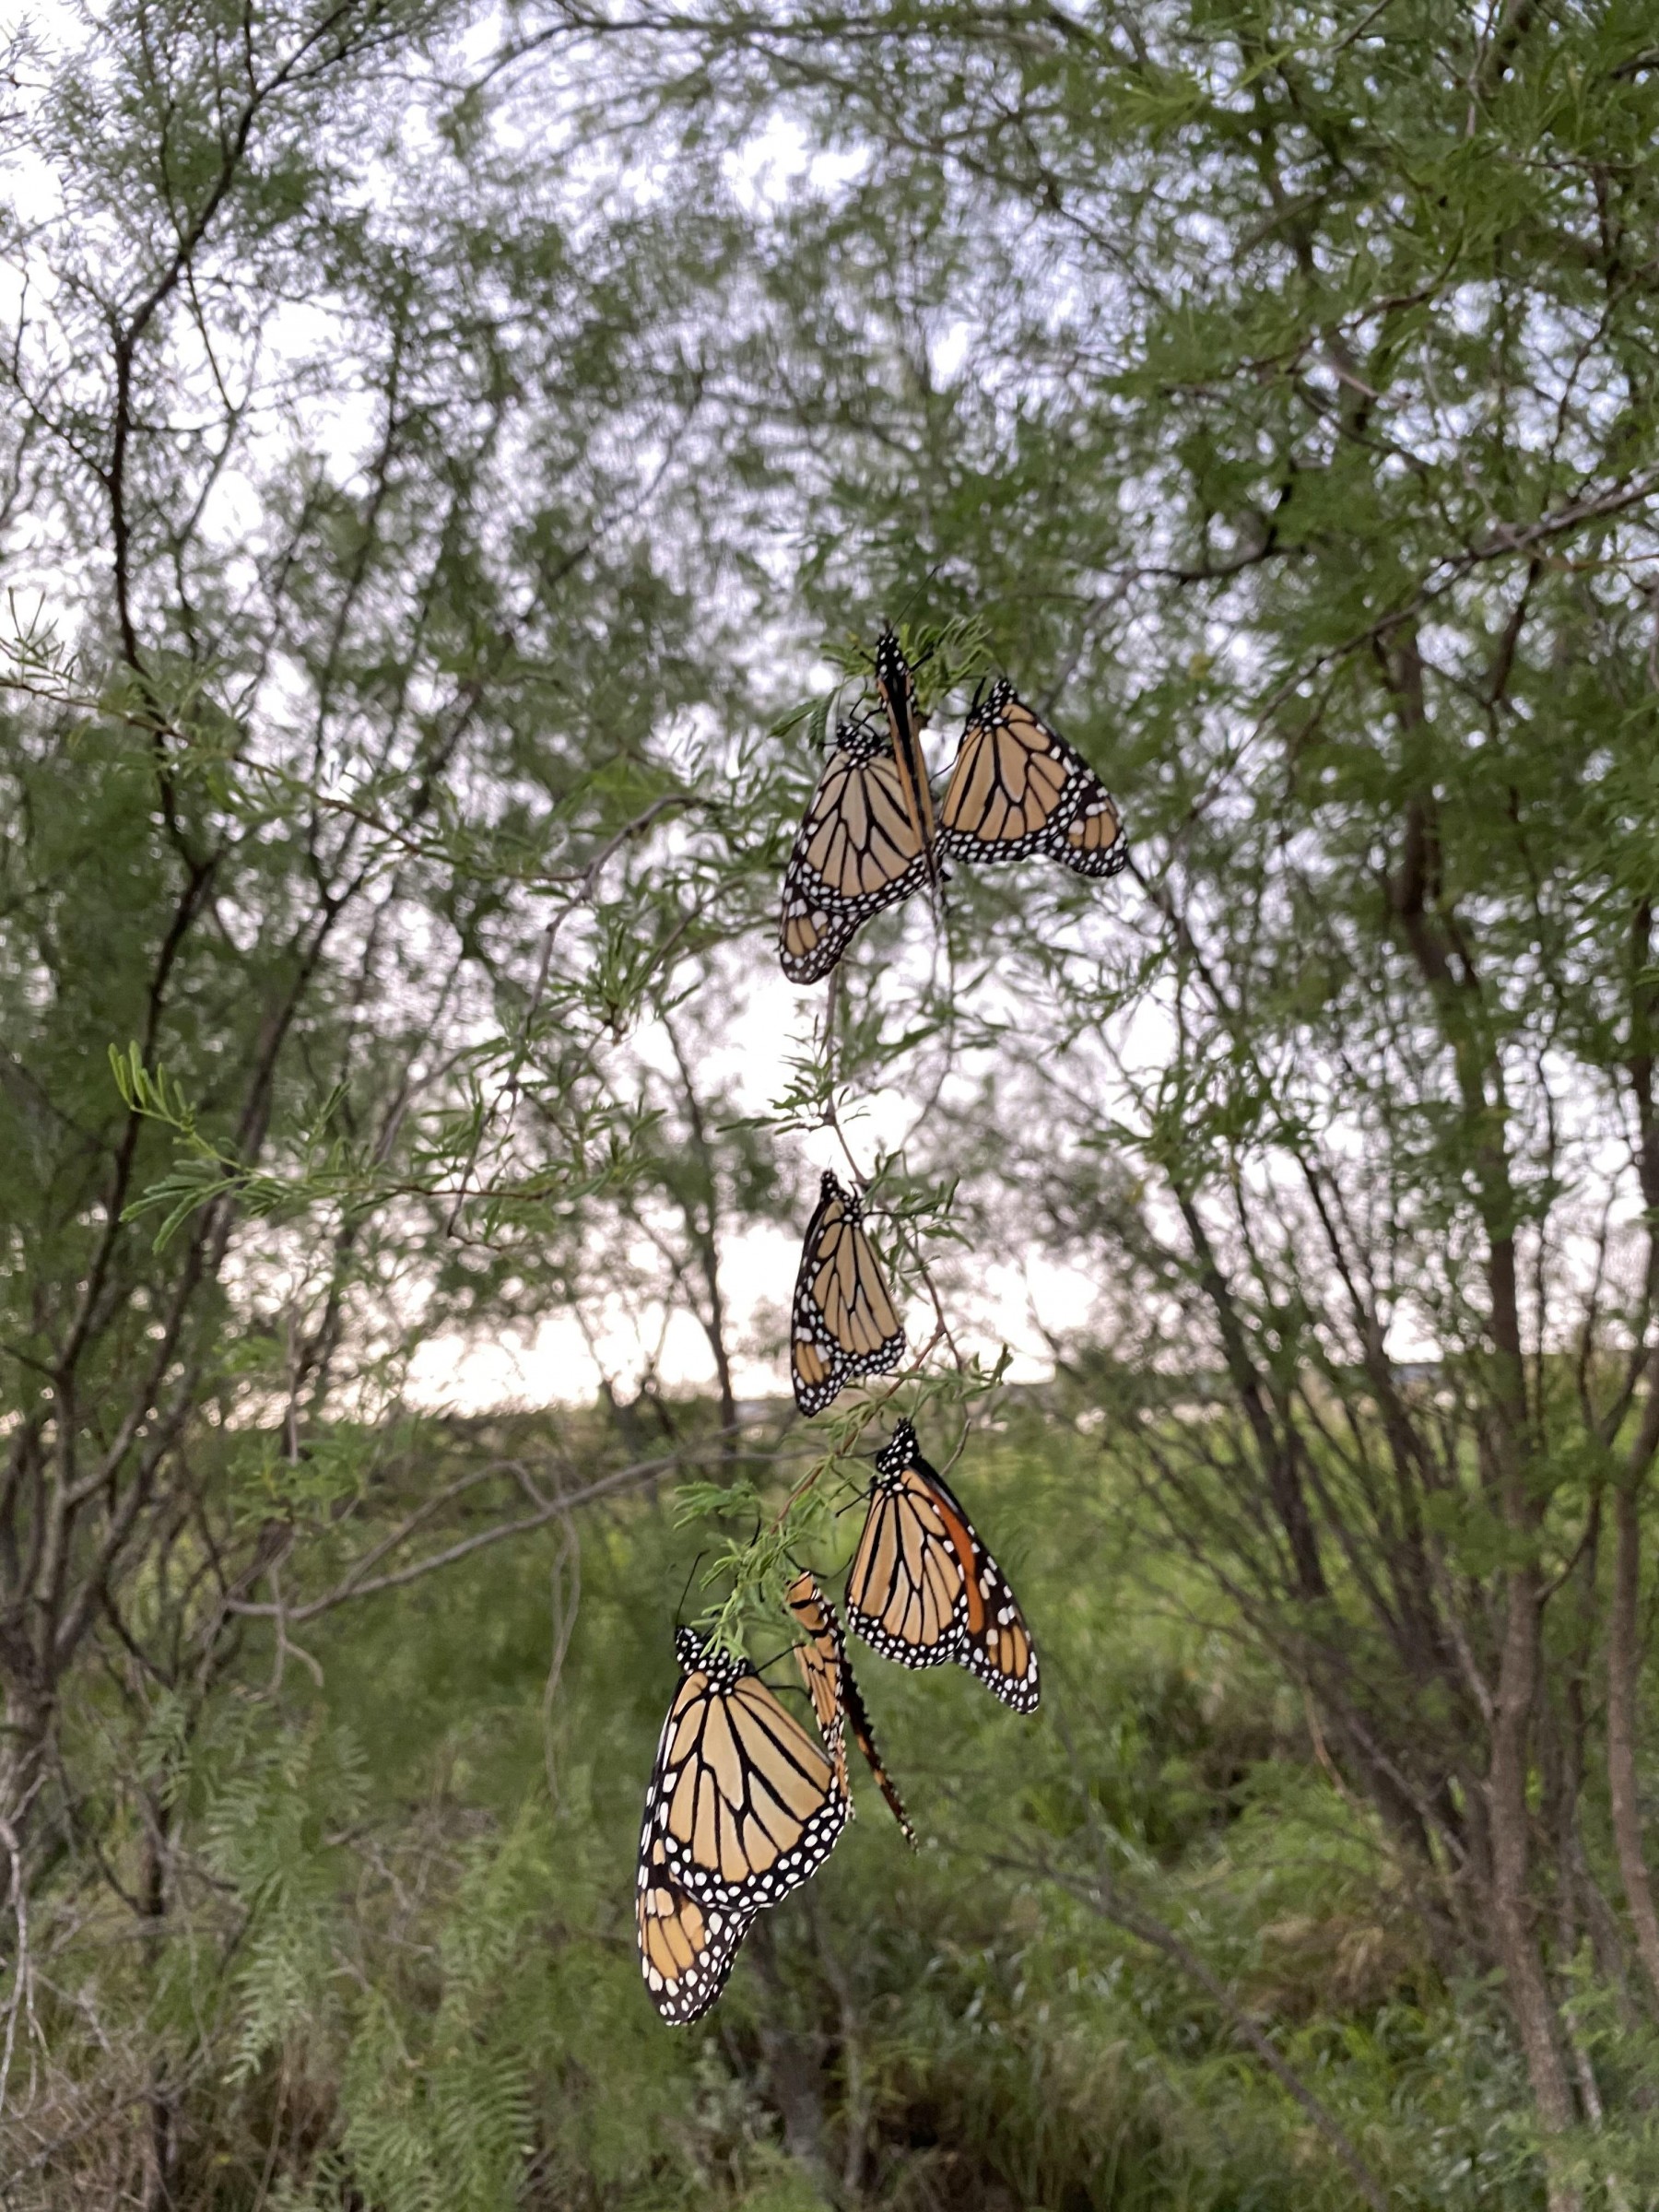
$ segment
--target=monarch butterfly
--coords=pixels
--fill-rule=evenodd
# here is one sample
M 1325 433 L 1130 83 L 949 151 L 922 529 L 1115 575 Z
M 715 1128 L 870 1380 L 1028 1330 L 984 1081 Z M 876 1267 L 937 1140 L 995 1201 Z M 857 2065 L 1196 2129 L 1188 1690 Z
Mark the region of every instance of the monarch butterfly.
M 849 1624 L 882 1654 L 916 1669 L 955 1660 L 985 1681 L 1002 1701 L 1022 1713 L 1034 1710 L 1040 1699 L 1036 1653 L 1013 1592 L 942 1476 L 921 1456 L 913 1425 L 902 1419 L 877 1461 L 870 1507 L 848 1580 L 846 1598 Z
M 1000 678 L 975 702 L 967 722 L 941 811 L 938 844 L 945 856 L 973 862 L 1014 861 L 1042 851 L 1084 877 L 1106 878 L 1124 866 L 1128 851 L 1117 806 L 1084 759 L 1018 698 L 1006 678 Z
M 810 1640 L 796 1648 L 796 1657 L 822 1735 L 832 1747 L 844 1788 L 846 1758 L 842 1723 L 848 1724 L 901 1830 L 912 1848 L 917 1848 L 914 1831 L 876 1745 L 871 1723 L 846 1655 L 844 1638 L 833 1608 L 811 1571 L 802 1571 L 785 1593 L 790 1607 Z
M 875 683 L 888 720 L 894 756 L 907 808 L 930 881 L 938 881 L 937 835 L 929 777 L 920 738 L 913 675 L 890 624 L 886 624 L 878 639 L 875 655 Z
M 843 1191 L 832 1171 L 822 1175 L 819 1201 L 807 1228 L 793 1301 L 791 1366 L 794 1393 L 801 1412 L 809 1418 L 824 1410 L 850 1381 L 890 1371 L 902 1355 L 906 1339 L 873 1249 L 863 1228 L 861 1204 L 855 1194 Z
M 837 1841 L 851 1812 L 843 1760 L 830 1760 L 743 1658 L 715 1652 L 690 1629 L 680 1629 L 675 1642 L 683 1677 L 664 1724 L 646 1796 L 637 1871 L 636 1920 L 641 1971 L 657 2009 L 672 2025 L 696 2018 L 713 2003 L 757 1910 L 776 1903 L 811 1877 Z
M 908 765 L 903 769 L 869 722 L 839 724 L 835 744 L 795 838 L 784 877 L 779 934 L 780 960 L 786 977 L 798 983 L 815 982 L 833 970 L 860 924 L 911 894 L 929 877 L 932 827 L 930 802 L 924 829 L 915 779 Z
M 712 1651 L 694 1631 L 682 1628 L 676 1636 L 683 1678 L 665 1721 L 646 1803 L 641 1853 L 643 1867 L 653 1838 L 660 1836 L 670 1871 L 692 1898 L 748 1910 L 775 1903 L 810 1877 L 837 1840 L 848 1815 L 848 1799 L 819 1748 L 744 1658 Z

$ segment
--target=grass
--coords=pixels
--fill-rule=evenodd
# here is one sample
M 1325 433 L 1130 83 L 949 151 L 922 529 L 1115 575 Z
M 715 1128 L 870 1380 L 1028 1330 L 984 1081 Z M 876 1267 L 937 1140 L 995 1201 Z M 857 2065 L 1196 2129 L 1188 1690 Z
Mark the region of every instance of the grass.
M 872 1789 L 822 1876 L 759 1926 L 719 2007 L 690 2031 L 664 2029 L 641 1986 L 631 1944 L 633 1861 L 643 1784 L 674 1672 L 670 1618 L 694 1547 L 660 1500 L 593 1510 L 581 1523 L 581 1612 L 550 1699 L 559 1538 L 551 1532 L 316 1623 L 306 1643 L 322 1678 L 290 1662 L 272 1696 L 267 1652 L 176 1741 L 152 1714 L 150 1757 L 182 1872 L 164 1937 L 144 1947 L 108 1897 L 87 1914 L 49 1999 L 61 2097 L 100 2112 L 60 2173 L 83 2190 L 134 2152 L 133 2100 L 161 2079 L 176 2111 L 179 2212 L 303 2206 L 411 2212 L 848 2206 L 1062 2212 L 1347 2212 L 1353 2186 L 1325 2143 L 1200 1988 L 1092 1910 L 1078 1889 L 1103 1863 L 1196 1952 L 1304 2076 L 1406 2206 L 1531 2207 L 1537 2200 L 1516 2067 L 1489 1991 L 1445 1988 L 1423 1953 L 1380 1839 L 1319 1759 L 1299 1700 L 1247 1656 L 1146 1532 L 1106 1451 L 1018 1422 L 961 1463 L 959 1488 L 1022 1595 L 1045 1667 L 1042 1712 L 1019 1721 L 958 1668 L 912 1675 L 853 1647 L 867 1700 L 923 1841 L 912 1856 Z M 132 1821 L 115 1847 L 130 1874 L 143 1843 Z

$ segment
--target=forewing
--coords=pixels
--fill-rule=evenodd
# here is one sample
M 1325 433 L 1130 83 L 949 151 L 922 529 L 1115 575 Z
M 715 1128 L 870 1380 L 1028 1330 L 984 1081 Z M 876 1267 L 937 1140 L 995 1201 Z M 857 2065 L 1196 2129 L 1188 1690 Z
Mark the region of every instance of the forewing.
M 667 1866 L 684 1890 L 699 1902 L 750 1911 L 775 1903 L 810 1877 L 832 1846 L 846 1820 L 848 1797 L 830 1762 L 747 1665 L 715 1678 L 701 1668 L 687 1674 L 670 1709 L 647 1797 L 641 1861 L 646 1860 L 651 1836 L 660 1836 Z
M 883 1655 L 912 1668 L 936 1665 L 955 1657 L 966 1624 L 968 1598 L 960 1559 L 927 1484 L 912 1469 L 877 1481 L 847 1584 L 847 1616 L 852 1628 Z
M 842 1386 L 841 1353 L 813 1289 L 827 1253 L 833 1253 L 846 1222 L 846 1197 L 831 1177 L 826 1177 L 822 1194 L 806 1233 L 792 1305 L 791 1367 L 793 1387 L 799 1410 L 809 1418 L 827 1408 Z
M 875 1253 L 859 1218 L 857 1205 L 827 1177 L 825 1192 L 806 1233 L 792 1310 L 792 1382 L 799 1409 L 809 1418 L 825 1409 L 850 1381 L 891 1371 L 903 1353 L 905 1337 Z
M 784 877 L 779 935 L 780 959 L 787 978 L 802 984 L 820 980 L 836 965 L 858 928 L 872 916 L 910 895 L 925 880 L 927 870 L 923 843 L 910 811 L 900 775 L 890 752 L 873 749 L 865 734 L 842 728 L 796 837 Z
M 1068 742 L 1052 730 L 1001 681 L 970 716 L 941 811 L 940 848 L 947 856 L 982 864 L 1016 861 L 1041 851 L 1080 874 L 1099 877 L 1118 872 L 1128 857 L 1117 807 L 1090 767 Z

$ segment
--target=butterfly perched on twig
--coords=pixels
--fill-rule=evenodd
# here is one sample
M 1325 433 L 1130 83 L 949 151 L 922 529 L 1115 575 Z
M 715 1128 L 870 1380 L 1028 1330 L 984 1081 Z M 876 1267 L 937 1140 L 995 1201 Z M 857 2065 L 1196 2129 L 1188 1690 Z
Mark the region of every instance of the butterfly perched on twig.
M 938 849 L 947 857 L 977 864 L 1014 861 L 1042 852 L 1086 877 L 1106 877 L 1121 872 L 1129 853 L 1117 805 L 1082 756 L 1019 700 L 1006 678 L 1000 678 L 973 701 L 939 816 Z
M 983 1679 L 1002 1701 L 1022 1713 L 1034 1710 L 1040 1699 L 1036 1652 L 1012 1589 L 944 1478 L 921 1454 L 913 1425 L 901 1419 L 877 1459 L 867 1516 L 849 1575 L 845 1597 L 849 1625 L 883 1655 L 916 1669 L 955 1661 Z
M 886 739 L 868 717 L 838 724 L 835 743 L 795 839 L 784 877 L 779 942 L 783 972 L 794 982 L 815 982 L 834 970 L 862 924 L 926 885 L 939 890 L 947 861 L 1002 864 L 1043 853 L 1081 876 L 1101 879 L 1124 867 L 1129 853 L 1118 806 L 1083 756 L 1020 700 L 1006 677 L 975 693 L 943 800 L 936 810 L 923 747 L 915 680 L 892 626 L 882 629 L 874 656 L 875 684 L 887 723 Z
M 799 1574 L 787 1589 L 787 1602 L 809 1641 L 795 1647 L 797 1661 L 822 1735 L 840 1759 L 843 1785 L 845 1778 L 844 1728 L 849 1727 L 900 1829 L 913 1849 L 917 1840 L 901 1800 L 875 1742 L 873 1727 L 847 1656 L 843 1634 L 832 1605 L 809 1570 Z
M 856 1194 L 843 1190 L 832 1171 L 823 1172 L 819 1198 L 806 1234 L 792 1307 L 791 1369 L 794 1396 L 801 1412 L 809 1418 L 824 1410 L 848 1382 L 890 1371 L 902 1355 L 906 1339 L 874 1250 L 863 1227 L 861 1203 Z
M 932 853 L 917 825 L 914 794 L 905 781 L 890 747 L 867 719 L 838 724 L 835 741 L 797 834 L 785 871 L 779 929 L 779 955 L 785 975 L 794 982 L 811 983 L 830 973 L 861 924 L 928 881 Z
M 824 1752 L 744 1658 L 716 1651 L 690 1629 L 680 1629 L 675 1643 L 683 1676 L 664 1724 L 646 1796 L 637 1871 L 636 1920 L 641 1971 L 657 2010 L 673 2025 L 694 2021 L 714 2002 L 757 1911 L 778 1902 L 814 1874 L 839 1838 L 850 1814 L 844 1758 Z

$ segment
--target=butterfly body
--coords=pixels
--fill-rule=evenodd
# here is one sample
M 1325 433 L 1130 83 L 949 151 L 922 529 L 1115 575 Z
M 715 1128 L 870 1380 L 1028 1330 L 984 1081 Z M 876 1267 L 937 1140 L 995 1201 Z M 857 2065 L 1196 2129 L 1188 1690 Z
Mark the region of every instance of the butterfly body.
M 921 1456 L 913 1426 L 902 1420 L 877 1461 L 870 1507 L 846 1586 L 849 1625 L 883 1655 L 915 1669 L 954 1661 L 984 1680 L 1001 1700 L 1018 1712 L 1032 1712 L 1040 1700 L 1035 1648 L 1009 1583 L 942 1476 Z
M 833 1173 L 823 1173 L 819 1200 L 806 1231 L 792 1306 L 791 1353 L 792 1382 L 798 1407 L 808 1418 L 825 1409 L 850 1382 L 890 1371 L 903 1354 L 905 1336 L 873 1249 L 862 1225 L 862 1208 L 856 1194 L 843 1191 Z

